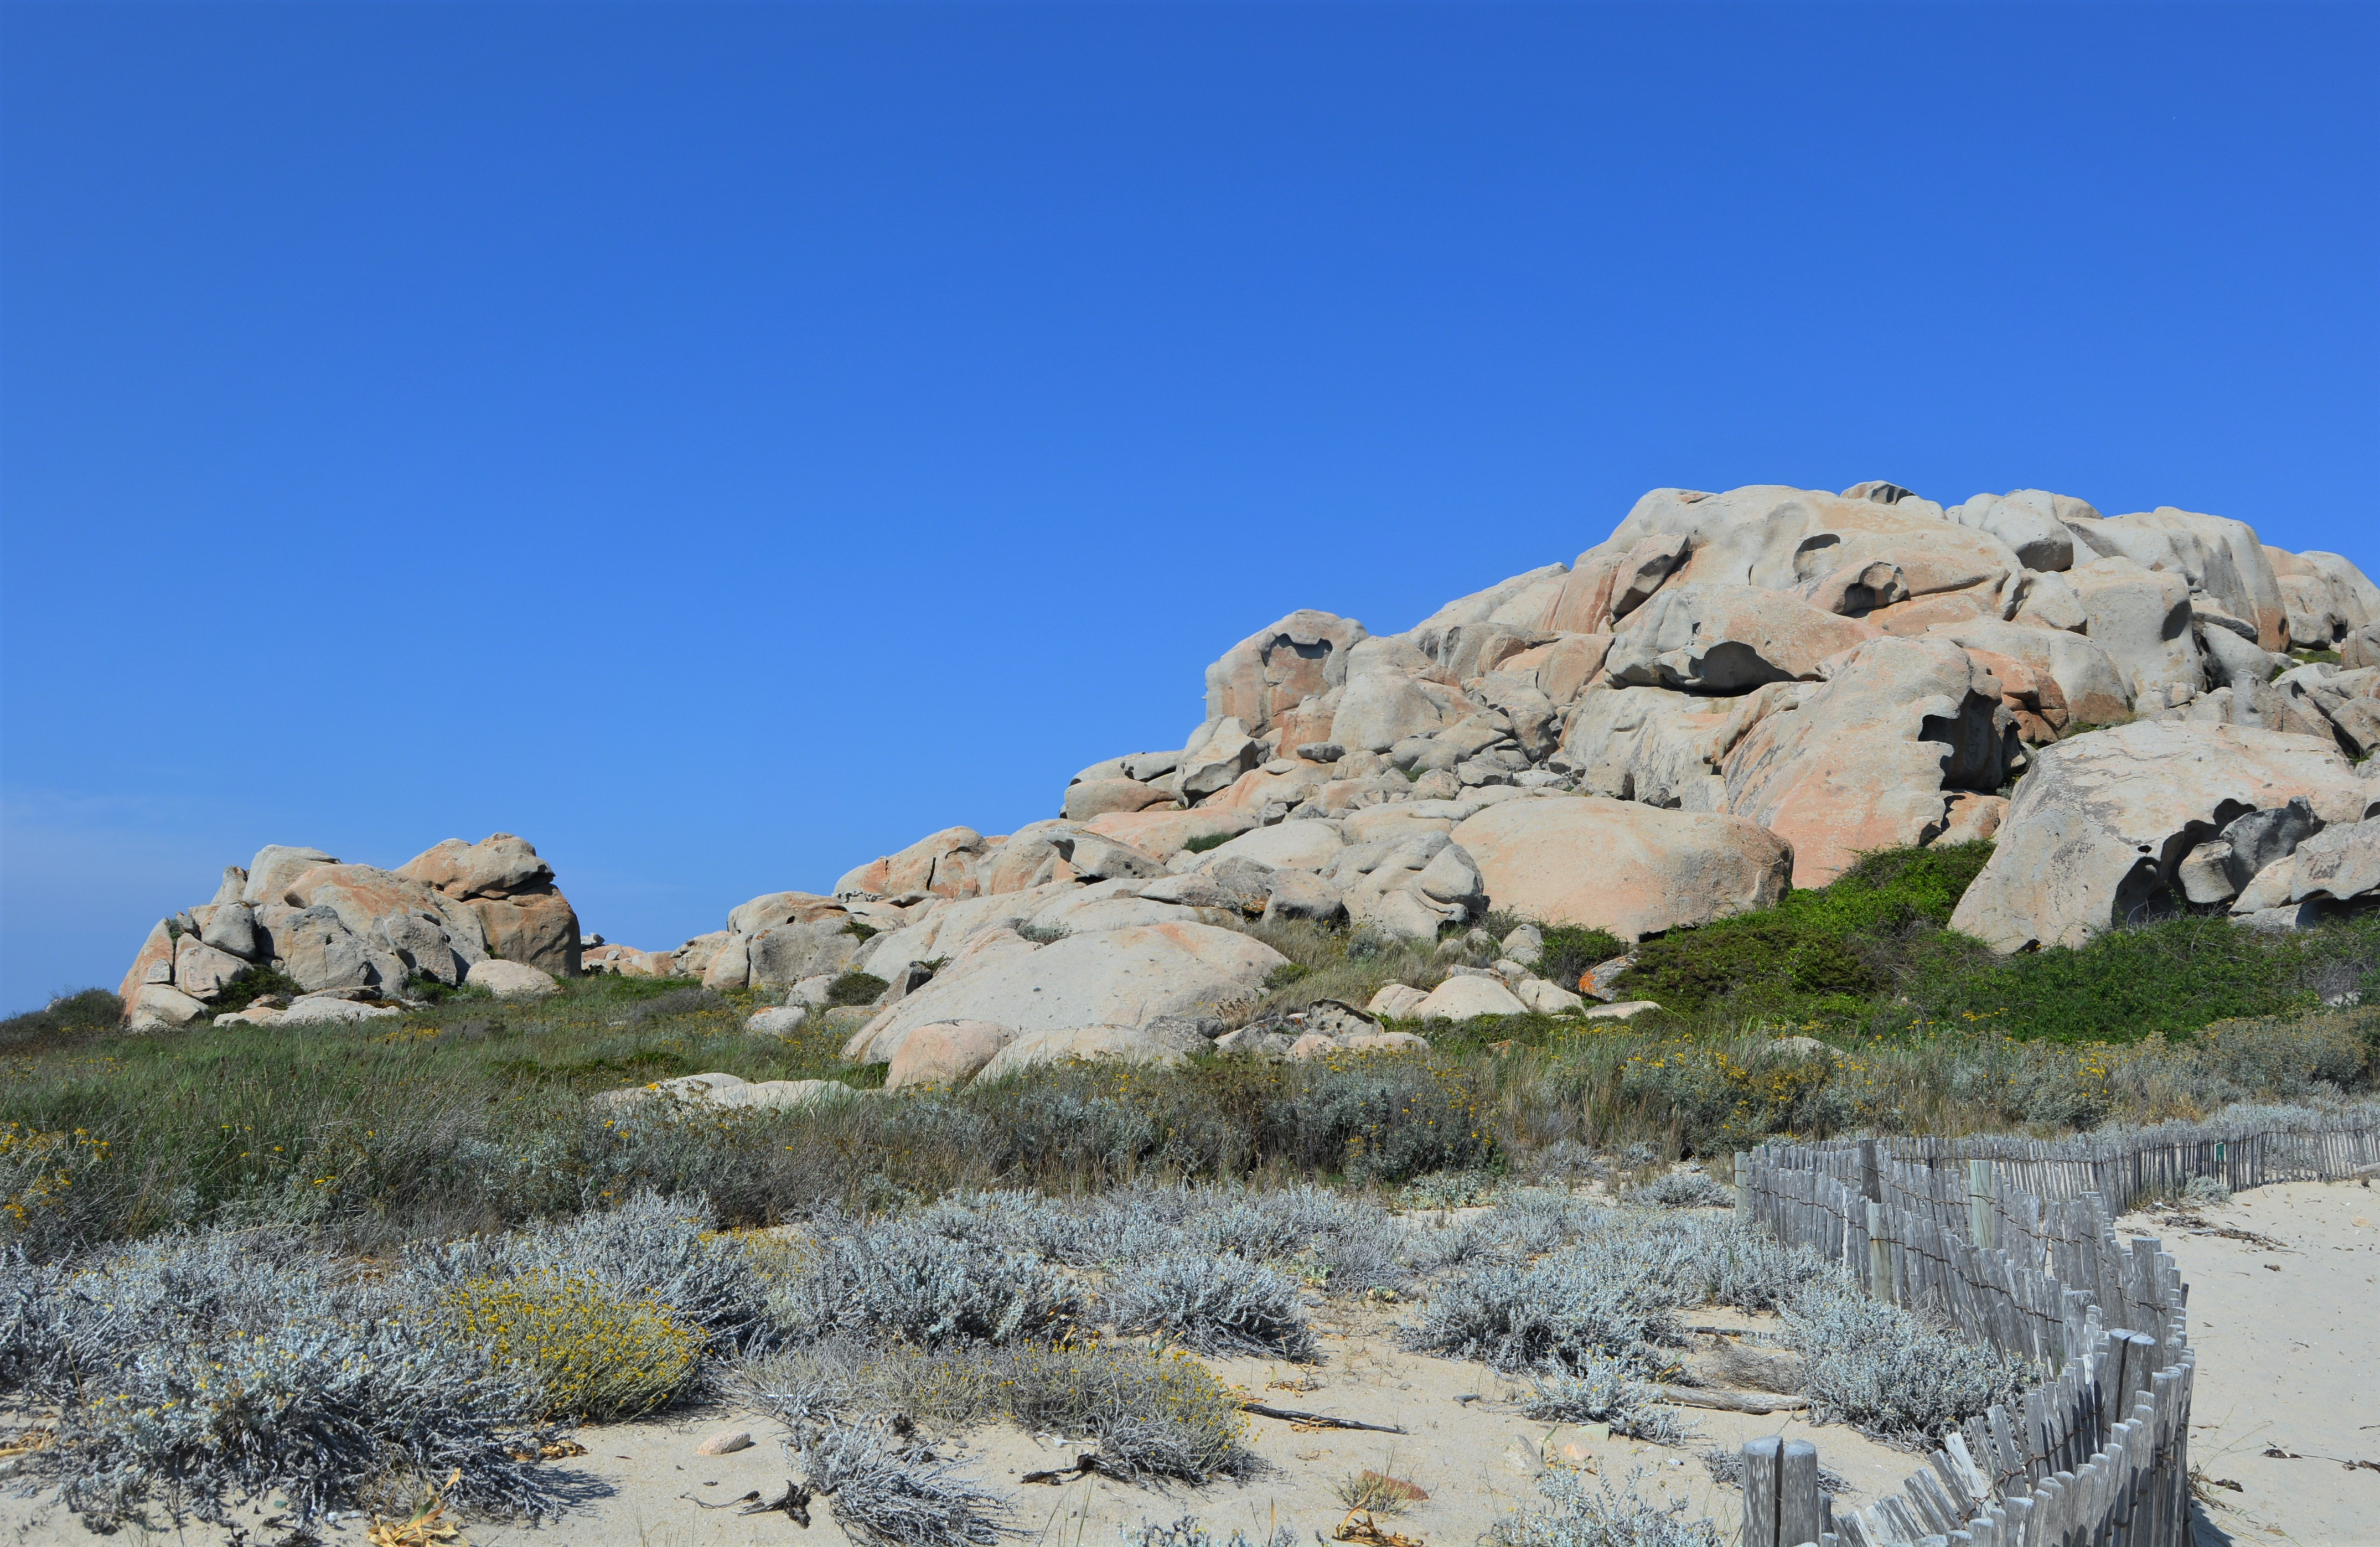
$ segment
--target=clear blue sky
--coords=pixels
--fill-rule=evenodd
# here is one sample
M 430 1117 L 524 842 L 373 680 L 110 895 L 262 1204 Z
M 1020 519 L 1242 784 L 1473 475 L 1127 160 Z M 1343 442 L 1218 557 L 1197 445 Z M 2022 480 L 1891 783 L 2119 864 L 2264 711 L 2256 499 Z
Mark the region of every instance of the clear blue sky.
M 2116 513 L 2167 503 L 2247 518 L 2275 544 L 2335 548 L 2380 571 L 2380 6 L 0 6 L 0 1011 L 120 974 L 147 926 L 271 840 L 393 865 L 443 836 L 517 831 L 552 859 L 589 929 L 650 948 L 712 928 L 751 894 L 828 885 L 845 868 L 953 822 L 998 832 L 1055 812 L 1067 774 L 1100 756 L 1175 744 L 1201 716 L 1201 667 L 1238 638 L 1300 604 L 1402 629 L 1446 598 L 1598 542 L 1645 488 L 1894 479 L 1934 497 L 2047 486 Z

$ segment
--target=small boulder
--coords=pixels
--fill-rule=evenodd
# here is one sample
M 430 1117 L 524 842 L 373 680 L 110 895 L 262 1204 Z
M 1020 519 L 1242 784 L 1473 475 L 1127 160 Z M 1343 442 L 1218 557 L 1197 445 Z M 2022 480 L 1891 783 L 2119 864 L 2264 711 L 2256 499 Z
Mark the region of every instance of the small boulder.
M 1160 806 L 1172 807 L 1177 804 L 1172 792 L 1125 776 L 1081 781 L 1067 787 L 1062 810 L 1066 821 L 1081 822 L 1112 812 L 1134 812 Z
M 1633 802 L 1587 797 L 1516 798 L 1465 819 L 1452 834 L 1475 862 L 1493 905 L 1548 921 L 1605 929 L 1627 941 L 1774 904 L 1781 897 L 1793 872 L 1793 850 L 1776 835 L 1740 817 L 1665 810 Z
M 752 1447 L 755 1442 L 749 1430 L 731 1430 L 714 1433 L 700 1443 L 696 1448 L 696 1454 L 706 1456 L 714 1456 L 733 1454 Z
M 1375 1017 L 1402 1020 L 1415 1018 L 1415 1011 L 1429 998 L 1424 991 L 1402 982 L 1392 982 L 1379 989 L 1366 1006 L 1366 1013 Z
M 168 984 L 151 983 L 139 987 L 132 1001 L 128 1021 L 129 1030 L 137 1032 L 164 1030 L 181 1028 L 207 1012 L 202 1001 Z
M 1138 1065 L 1172 1065 L 1182 1063 L 1196 1047 L 1206 1045 L 1203 1039 L 1162 1035 L 1139 1028 L 1111 1025 L 1054 1029 L 1016 1036 L 993 1054 L 977 1074 L 978 1080 L 990 1081 L 1041 1066 L 1075 1062 L 1122 1063 Z
M 1488 977 L 1464 975 L 1450 977 L 1415 1006 L 1406 1018 L 1463 1020 L 1484 1016 L 1508 1016 L 1526 1013 L 1528 1007 L 1500 981 Z
M 795 1033 L 808 1015 L 809 1007 L 807 1004 L 790 1003 L 784 1006 L 765 1008 L 747 1017 L 746 1027 L 747 1032 L 783 1037 Z
M 975 1078 L 1000 1052 L 1017 1040 L 1017 1032 L 1011 1028 L 982 1020 L 964 1020 L 920 1026 L 910 1030 L 891 1060 L 884 1088 L 889 1090 L 917 1087 L 956 1088 Z
M 1286 869 L 1273 871 L 1268 879 L 1268 895 L 1261 915 L 1268 923 L 1296 920 L 1328 923 L 1344 919 L 1348 910 L 1339 892 L 1314 875 L 1301 870 Z
M 1546 1015 L 1558 1015 L 1579 1009 L 1585 1004 L 1582 996 L 1542 979 L 1529 978 L 1513 986 L 1513 993 L 1531 1012 Z
M 490 958 L 472 965 L 465 980 L 469 985 L 484 989 L 501 1000 L 526 1001 L 542 998 L 558 993 L 560 985 L 552 976 L 544 971 L 523 963 Z
M 1648 1001 L 1625 1001 L 1595 1005 L 1583 1011 L 1583 1018 L 1589 1020 L 1630 1020 L 1642 1014 L 1661 1010 L 1658 1003 Z

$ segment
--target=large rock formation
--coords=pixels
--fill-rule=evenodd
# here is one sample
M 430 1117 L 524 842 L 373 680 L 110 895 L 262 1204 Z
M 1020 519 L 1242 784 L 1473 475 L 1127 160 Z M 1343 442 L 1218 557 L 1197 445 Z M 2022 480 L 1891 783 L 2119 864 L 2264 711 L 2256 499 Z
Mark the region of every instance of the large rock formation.
M 2096 932 L 2170 908 L 2187 859 L 2239 819 L 2302 800 L 2323 823 L 2360 822 L 2380 793 L 2337 749 L 2309 737 L 2220 724 L 2141 722 L 2095 733 L 2041 750 L 2035 770 L 2020 785 L 2000 827 L 1994 855 L 1957 907 L 1951 926 L 2006 951 L 2039 945 L 2080 945 Z
M 576 977 L 580 969 L 579 920 L 532 846 L 513 834 L 496 834 L 476 845 L 449 839 L 395 871 L 345 862 L 321 849 L 267 845 L 247 868 L 227 867 L 214 899 L 158 922 L 138 954 L 122 987 L 128 1020 L 140 1029 L 176 1026 L 196 1018 L 242 978 L 261 968 L 284 974 L 306 993 L 395 998 L 414 976 L 458 985 L 477 965 L 498 958 L 558 977 Z
M 953 825 L 848 871 L 826 893 L 771 892 L 672 952 L 601 948 L 593 965 L 817 1002 L 835 975 L 864 970 L 890 985 L 852 1055 L 896 1064 L 900 1086 L 950 1084 L 1071 1056 L 1178 1058 L 1254 997 L 1281 959 L 1232 927 L 1255 919 L 1315 920 L 1410 940 L 1464 931 L 1492 908 L 1639 937 L 1714 920 L 1834 879 L 1868 849 L 1993 837 L 1999 849 L 1960 910 L 1959 924 L 2005 949 L 2066 943 L 2167 907 L 2223 907 L 2261 926 L 2302 920 L 2366 899 L 2365 777 L 2348 761 L 2380 751 L 2380 590 L 2340 555 L 2267 549 L 2242 523 L 2170 507 L 2108 518 L 2073 496 L 2024 489 L 1943 505 L 1874 481 L 1834 493 L 1778 486 L 1651 492 L 1594 548 L 1463 594 L 1405 631 L 1382 636 L 1331 612 L 1298 610 L 1232 645 L 1206 673 L 1206 718 L 1175 747 L 1102 759 L 1053 791 L 1053 816 L 1001 834 Z M 489 956 L 577 971 L 577 923 L 530 847 L 502 834 L 478 845 L 443 844 L 393 872 L 343 863 L 321 850 L 273 847 L 144 943 L 125 987 L 146 1024 L 184 1023 L 262 962 L 328 992 L 386 993 L 416 972 L 454 981 Z M 1566 1008 L 1567 990 L 1527 978 L 1451 988 L 1445 1002 Z

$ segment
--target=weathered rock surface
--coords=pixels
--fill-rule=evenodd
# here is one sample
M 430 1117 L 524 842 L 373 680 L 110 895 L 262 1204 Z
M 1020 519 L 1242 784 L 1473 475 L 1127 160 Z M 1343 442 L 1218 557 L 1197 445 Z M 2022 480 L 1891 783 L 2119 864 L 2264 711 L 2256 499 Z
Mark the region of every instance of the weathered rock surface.
M 1741 585 L 1689 584 L 1666 588 L 1620 625 L 1604 666 L 1613 682 L 1710 694 L 1737 694 L 1769 682 L 1815 678 L 1825 659 L 1876 635 L 1875 627 L 1819 608 L 1790 592 Z
M 1453 839 L 1472 857 L 1496 906 L 1545 922 L 1600 928 L 1628 941 L 1776 903 L 1793 876 L 1794 851 L 1785 840 L 1742 818 L 1670 810 L 1607 798 L 1555 797 L 1501 803 L 1466 820 L 1454 829 Z
M 884 1088 L 889 1090 L 919 1086 L 954 1088 L 969 1082 L 1002 1051 L 1019 1038 L 1014 1029 L 981 1020 L 965 1020 L 916 1026 L 902 1040 L 891 1060 Z
M 2036 944 L 2078 946 L 2098 932 L 2168 907 L 2183 859 L 2236 818 L 2302 798 L 2324 822 L 2360 822 L 2374 793 L 2339 752 L 2308 737 L 2221 724 L 2146 722 L 2118 726 L 2036 751 L 2036 766 L 2017 787 L 1992 857 L 1955 911 L 1951 926 L 2007 952 Z
M 1836 664 L 1825 684 L 1779 693 L 1725 759 L 1726 810 L 1758 822 L 1792 846 L 1795 885 L 1819 887 L 1849 869 L 1861 852 L 1923 842 L 1939 834 L 1945 823 L 1946 789 L 1992 790 L 2001 784 L 2017 749 L 2014 717 L 2001 705 L 1998 682 L 1968 653 L 1947 640 L 1881 639 L 1862 644 Z
M 550 996 L 559 992 L 559 984 L 551 975 L 524 963 L 497 959 L 488 959 L 476 964 L 469 969 L 467 980 L 470 985 L 485 989 L 499 999 L 528 1001 Z
M 1212 1012 L 1252 999 L 1268 975 L 1287 959 L 1248 935 L 1202 923 L 1170 922 L 1073 933 L 1050 944 L 998 956 L 971 970 L 943 974 L 878 1016 L 846 1045 L 844 1055 L 866 1062 L 889 1062 L 913 1027 L 960 1020 L 988 1021 L 1028 1033 L 1100 1027 L 1141 1027 L 1164 1016 Z

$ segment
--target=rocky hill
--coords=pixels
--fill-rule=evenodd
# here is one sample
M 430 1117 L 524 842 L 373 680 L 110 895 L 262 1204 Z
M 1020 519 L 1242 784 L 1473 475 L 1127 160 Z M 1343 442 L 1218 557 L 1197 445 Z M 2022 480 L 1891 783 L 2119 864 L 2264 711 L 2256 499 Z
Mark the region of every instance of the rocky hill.
M 1062 790 L 1062 815 L 996 837 L 953 826 L 848 871 L 829 895 L 775 892 L 732 908 L 722 930 L 662 953 L 602 946 L 588 967 L 785 992 L 789 1018 L 853 972 L 883 981 L 877 1009 L 845 1050 L 907 1080 L 945 1081 L 1064 1055 L 1170 1058 L 1223 1034 L 1285 958 L 1236 926 L 1251 918 L 1318 920 L 1387 940 L 1427 940 L 1489 911 L 1635 940 L 1772 904 L 1790 888 L 1825 885 L 1872 849 L 1994 838 L 1998 846 L 1952 923 L 2002 951 L 2081 943 L 2111 926 L 2178 910 L 2227 911 L 2247 927 L 2294 928 L 2380 894 L 2380 785 L 2364 775 L 2380 740 L 2380 591 L 2340 555 L 2268 549 L 2245 523 L 2168 507 L 2108 518 L 2070 496 L 2026 490 L 1946 507 L 1883 482 L 1833 494 L 1773 486 L 1647 493 L 1604 543 L 1456 601 L 1394 636 L 1321 611 L 1297 611 L 1233 645 L 1207 671 L 1208 717 L 1177 749 L 1129 752 L 1080 770 Z M 244 971 L 276 970 L 304 993 L 394 993 L 416 972 L 450 982 L 490 956 L 570 974 L 581 968 L 576 920 L 530 846 L 503 834 L 474 846 L 450 840 L 393 872 L 343 865 L 320 851 L 268 848 L 207 906 L 157 926 L 126 981 L 128 1013 L 148 1026 L 195 1019 Z M 1501 963 L 1369 1007 L 1393 1018 L 1581 1009 L 1580 984 L 1535 977 L 1524 931 Z M 1386 1045 L 1400 1039 L 1351 1009 L 1264 1033 L 1269 1048 Z

